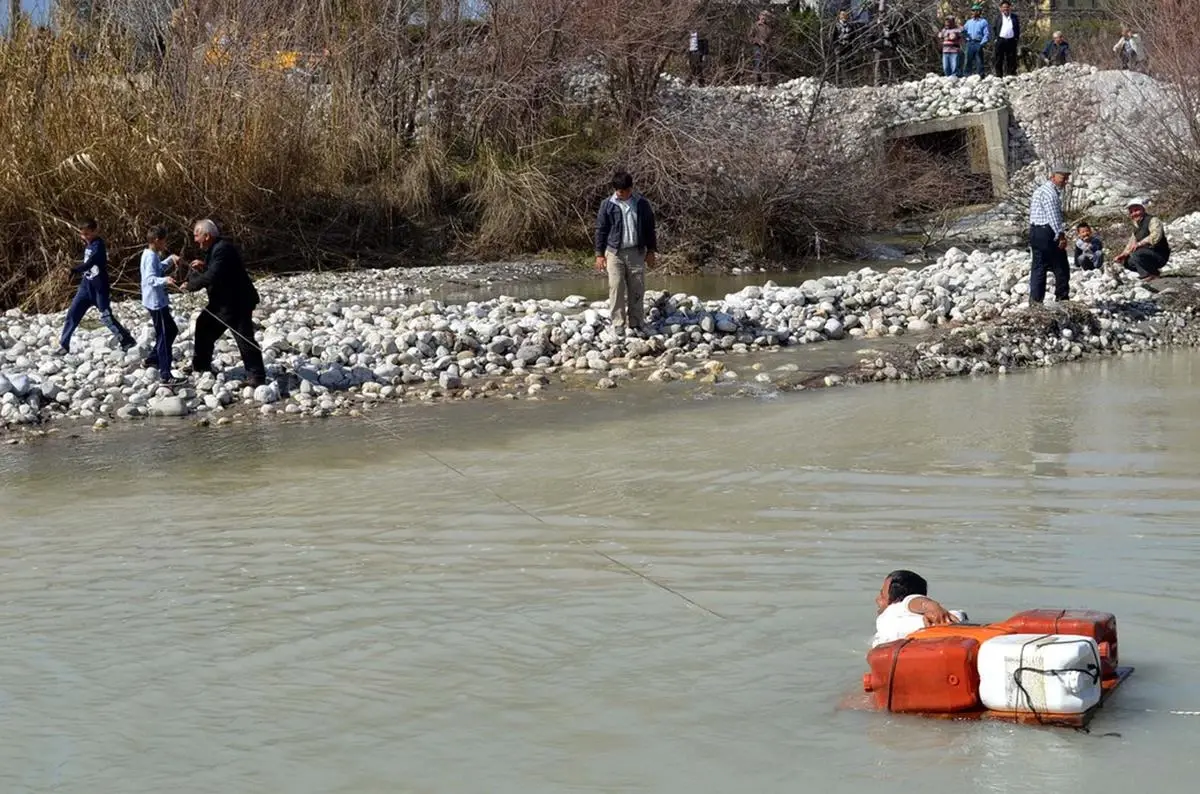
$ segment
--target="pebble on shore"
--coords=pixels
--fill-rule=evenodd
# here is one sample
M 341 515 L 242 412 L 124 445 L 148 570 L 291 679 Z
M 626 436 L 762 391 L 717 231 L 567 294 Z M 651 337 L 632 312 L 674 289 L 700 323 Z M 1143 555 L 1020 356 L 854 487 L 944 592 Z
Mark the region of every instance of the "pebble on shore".
M 1027 309 L 1029 258 L 1024 250 L 966 253 L 955 248 L 924 269 L 861 270 L 807 281 L 798 287 L 749 286 L 718 301 L 658 291 L 646 294 L 647 316 L 656 332 L 648 338 L 617 338 L 609 329 L 605 305 L 573 295 L 561 300 L 499 299 L 450 305 L 431 300 L 396 306 L 349 305 L 329 296 L 350 289 L 358 273 L 321 277 L 338 283 L 334 290 L 310 288 L 303 279 L 271 278 L 259 283 L 264 302 L 259 336 L 271 382 L 253 389 L 244 385 L 233 342 L 227 338 L 218 345 L 219 374 L 203 373 L 176 392 L 163 387 L 141 361 L 151 333 L 142 328 L 142 350 L 118 351 L 106 329 L 80 330 L 69 355 L 55 352 L 63 315 L 27 315 L 13 309 L 0 316 L 0 426 L 25 426 L 62 418 L 87 419 L 101 428 L 111 418 L 220 416 L 241 406 L 260 414 L 312 417 L 348 415 L 378 403 L 496 395 L 535 396 L 551 386 L 551 374 L 607 389 L 630 377 L 660 383 L 683 378 L 718 383 L 738 379 L 714 357 L 849 338 L 865 340 L 914 334 L 908 363 L 880 359 L 868 361 L 869 380 L 958 375 L 1043 365 L 1091 354 L 1143 350 L 1164 344 L 1193 343 L 1198 336 L 1187 296 L 1200 293 L 1185 283 L 1168 302 L 1125 273 L 1077 272 L 1072 278 L 1071 320 L 1020 324 L 1019 319 L 1037 314 Z M 182 332 L 174 350 L 177 361 L 189 360 L 198 298 L 191 295 L 175 303 Z M 978 356 L 943 342 L 923 343 L 919 336 L 952 328 L 961 339 L 965 330 L 981 331 Z M 1182 244 L 1173 265 L 1196 264 L 1200 253 Z M 139 315 L 137 304 L 128 301 L 115 307 L 124 318 Z M 789 388 L 785 378 L 768 386 L 771 377 L 754 379 L 763 388 Z

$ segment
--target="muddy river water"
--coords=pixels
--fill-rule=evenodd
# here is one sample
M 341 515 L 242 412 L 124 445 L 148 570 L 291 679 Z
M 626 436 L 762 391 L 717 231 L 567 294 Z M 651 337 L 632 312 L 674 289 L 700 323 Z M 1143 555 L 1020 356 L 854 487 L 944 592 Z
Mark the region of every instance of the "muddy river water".
M 1200 501 L 1199 355 L 1181 351 L 983 379 L 800 392 L 769 399 L 708 399 L 620 390 L 540 403 L 491 402 L 398 410 L 390 419 L 200 429 L 173 421 L 0 449 L 0 792 L 516 792 L 868 792 L 1193 791 L 1200 766 L 1200 717 L 1170 711 L 1200 711 Z M 880 578 L 897 566 L 921 571 L 939 599 L 985 621 L 1039 606 L 1086 606 L 1118 614 L 1122 658 L 1138 670 L 1085 733 L 1059 729 L 928 721 L 838 708 L 860 682 Z M 715 617 L 623 568 L 641 572 L 724 617 Z

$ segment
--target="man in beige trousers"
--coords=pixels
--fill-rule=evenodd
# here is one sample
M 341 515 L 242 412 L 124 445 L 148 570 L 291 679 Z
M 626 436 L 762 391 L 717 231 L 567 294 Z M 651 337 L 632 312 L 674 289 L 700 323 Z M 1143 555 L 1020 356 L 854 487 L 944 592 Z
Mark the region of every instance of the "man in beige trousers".
M 621 336 L 627 331 L 645 333 L 645 322 L 643 300 L 645 289 L 645 267 L 654 265 L 656 248 L 655 220 L 649 201 L 633 191 L 633 178 L 629 173 L 622 171 L 614 174 L 611 184 L 614 192 L 601 203 L 597 217 L 595 234 L 596 270 L 607 270 L 609 285 L 609 307 L 613 331 Z

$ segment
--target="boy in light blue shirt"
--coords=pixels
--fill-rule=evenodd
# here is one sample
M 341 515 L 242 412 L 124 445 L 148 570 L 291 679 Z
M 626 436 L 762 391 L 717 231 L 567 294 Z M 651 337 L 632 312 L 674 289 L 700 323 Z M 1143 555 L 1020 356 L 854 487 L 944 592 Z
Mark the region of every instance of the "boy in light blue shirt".
M 143 306 L 149 311 L 155 332 L 155 344 L 152 358 L 162 381 L 170 386 L 184 379 L 173 378 L 171 371 L 172 357 L 172 346 L 178 334 L 178 328 L 171 314 L 167 289 L 176 285 L 175 279 L 165 274 L 179 262 L 177 255 L 169 255 L 165 260 L 160 257 L 166 252 L 167 230 L 160 225 L 150 229 L 147 234 L 147 246 L 140 259 L 140 277 Z

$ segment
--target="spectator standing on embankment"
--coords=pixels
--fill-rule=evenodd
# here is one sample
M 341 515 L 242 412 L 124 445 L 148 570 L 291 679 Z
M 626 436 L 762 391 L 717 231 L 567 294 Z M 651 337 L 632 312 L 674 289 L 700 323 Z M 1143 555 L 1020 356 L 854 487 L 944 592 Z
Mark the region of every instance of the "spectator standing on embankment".
M 1042 304 L 1045 296 L 1047 268 L 1053 273 L 1055 284 L 1055 300 L 1061 302 L 1069 299 L 1069 267 L 1066 251 L 1066 229 L 1061 195 L 1070 175 L 1070 169 L 1060 166 L 1053 169 L 1048 180 L 1033 191 L 1030 206 L 1030 232 L 1031 264 L 1029 302 L 1031 306 Z
M 971 6 L 972 17 L 963 24 L 964 37 L 966 41 L 965 61 L 962 70 L 965 75 L 974 74 L 983 77 L 985 69 L 983 52 L 991 37 L 991 32 L 989 24 L 982 14 L 982 5 L 976 3 Z
M 855 46 L 858 29 L 858 24 L 852 17 L 848 10 L 840 10 L 834 28 L 833 44 L 835 73 L 835 83 L 840 84 L 843 72 L 848 66 Z
M 755 85 L 761 85 L 765 82 L 770 83 L 769 68 L 772 40 L 774 33 L 773 22 L 769 11 L 764 10 L 759 13 L 748 34 L 748 40 L 752 47 L 753 69 Z
M 1020 19 L 1018 14 L 1012 9 L 1011 3 L 1006 0 L 999 5 L 1000 13 L 996 23 L 993 27 L 996 38 L 996 45 L 994 54 L 996 75 L 1000 77 L 1017 74 L 1017 60 L 1021 29 Z
M 645 331 L 643 298 L 645 290 L 645 267 L 654 265 L 656 252 L 656 232 L 654 215 L 648 200 L 633 191 L 633 176 L 621 170 L 611 180 L 612 194 L 601 202 L 596 221 L 595 236 L 596 270 L 607 270 L 609 289 L 609 307 L 613 331 L 621 337 L 627 331 L 641 333 Z
M 958 24 L 955 16 L 947 16 L 943 27 L 939 33 L 939 39 L 941 47 L 943 70 L 944 75 L 948 77 L 958 75 L 959 61 L 962 46 L 963 30 Z
M 704 69 L 708 53 L 708 39 L 701 37 L 699 30 L 694 30 L 689 33 L 687 50 L 688 68 L 688 75 L 687 84 L 690 85 L 694 82 L 701 87 L 705 86 Z

